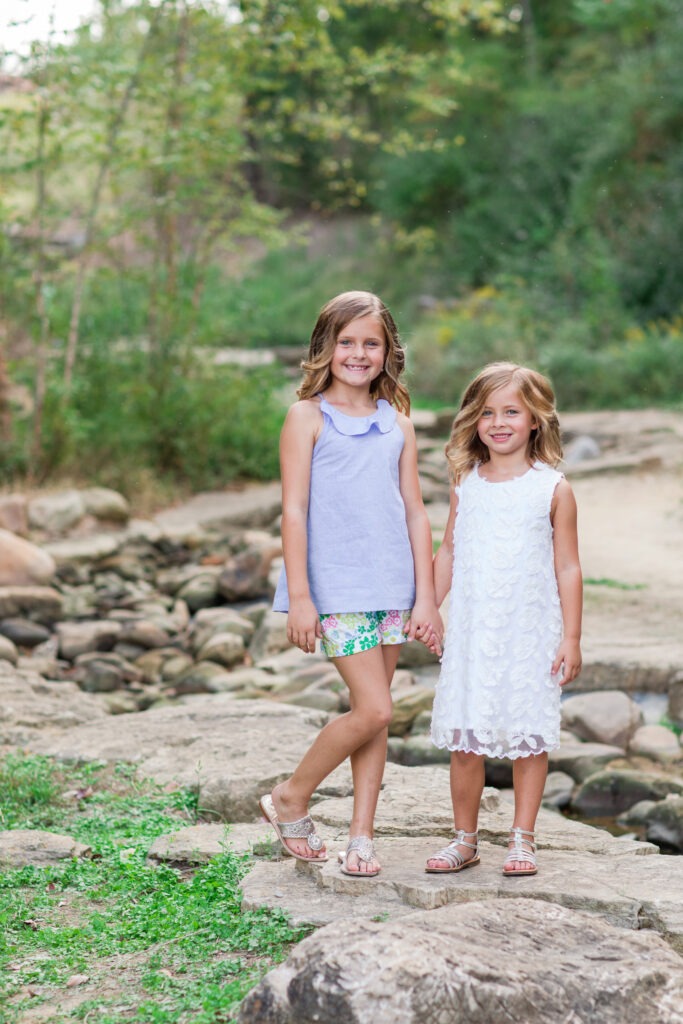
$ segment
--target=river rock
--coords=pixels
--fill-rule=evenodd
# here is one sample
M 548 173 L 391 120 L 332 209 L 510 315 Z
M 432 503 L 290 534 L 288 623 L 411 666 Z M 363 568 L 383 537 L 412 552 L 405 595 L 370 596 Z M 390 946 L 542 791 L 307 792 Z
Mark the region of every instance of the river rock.
M 235 633 L 223 632 L 214 635 L 208 639 L 197 654 L 197 661 L 211 661 L 223 666 L 230 668 L 242 662 L 245 654 L 245 647 L 243 638 Z
M 4 619 L 0 621 L 0 634 L 7 638 L 20 647 L 35 647 L 47 641 L 51 635 L 49 629 L 28 619 L 17 617 L 16 618 Z
M 44 545 L 44 549 L 54 558 L 61 571 L 64 566 L 81 566 L 86 567 L 115 555 L 125 540 L 125 534 L 96 534 L 80 537 L 72 537 L 57 541 L 53 541 Z
M 218 693 L 230 691 L 234 688 L 232 676 L 224 666 L 212 661 L 207 660 L 192 665 L 175 678 L 173 685 L 174 692 L 180 695 Z
M 218 572 L 216 568 L 210 567 L 204 567 L 201 572 L 191 577 L 187 582 L 183 584 L 177 592 L 177 596 L 185 601 L 191 612 L 215 605 L 219 602 L 218 583 Z
M 675 733 L 671 730 L 661 725 L 652 724 L 642 726 L 636 730 L 629 743 L 629 754 L 647 757 L 657 761 L 668 762 L 680 759 L 683 755 L 679 741 Z
M 625 750 L 631 737 L 643 721 L 642 712 L 636 703 L 623 692 L 614 690 L 570 696 L 562 702 L 562 726 L 583 739 L 615 746 Z
M 218 591 L 226 601 L 232 602 L 264 596 L 271 592 L 268 578 L 271 561 L 275 557 L 281 555 L 281 544 L 277 544 L 271 539 L 271 552 L 250 548 L 230 558 L 223 567 L 218 578 Z
M 196 614 L 190 626 L 189 635 L 191 649 L 196 653 L 215 635 L 219 633 L 231 633 L 240 636 L 245 644 L 249 643 L 255 631 L 255 624 L 248 618 L 233 608 L 222 606 L 199 609 Z
M 71 678 L 79 684 L 81 688 L 87 692 L 109 692 L 120 689 L 132 682 L 141 682 L 142 674 L 140 670 L 119 655 L 113 652 L 88 652 L 76 658 L 76 664 L 71 674 Z
M 169 633 L 154 622 L 143 620 L 123 622 L 116 642 L 130 644 L 147 649 L 162 648 L 169 644 Z
M 28 521 L 27 500 L 22 494 L 10 494 L 8 495 L 0 495 L 0 529 L 25 537 L 28 533 Z
M 615 817 L 624 812 L 641 800 L 662 800 L 669 794 L 683 794 L 683 779 L 679 780 L 655 773 L 620 769 L 600 771 L 591 776 L 582 783 L 573 797 L 571 806 L 574 811 L 585 817 Z
M 622 930 L 593 916 L 527 899 L 494 899 L 462 906 L 454 905 L 402 917 L 399 921 L 350 920 L 323 928 L 296 945 L 286 962 L 269 973 L 243 1000 L 238 1017 L 239 1024 L 299 1024 L 316 1021 L 338 1021 L 347 1024 L 456 1024 L 488 1024 L 504 1015 L 509 1024 L 546 1024 L 550 1021 L 590 1021 L 594 1024 L 672 1024 L 683 1019 L 683 960 L 657 935 Z M 520 961 L 519 948 L 538 951 Z
M 668 709 L 667 713 L 670 720 L 680 727 L 683 727 L 683 672 L 679 672 L 671 683 L 669 688 L 668 703 Z
M 50 625 L 57 621 L 62 615 L 63 607 L 63 597 L 57 590 L 49 587 L 29 586 L 12 586 L 10 587 L 0 587 L 0 619 L 24 616 L 43 624 Z
M 42 495 L 29 501 L 28 506 L 28 514 L 29 524 L 32 529 L 42 530 L 51 535 L 63 533 L 79 523 L 85 514 L 85 506 L 80 493 L 72 489 L 51 494 Z
M 412 732 L 406 737 L 401 747 L 394 749 L 399 758 L 391 758 L 404 765 L 411 766 L 437 764 L 449 765 L 451 754 L 450 750 L 436 747 L 427 733 L 418 733 Z
M 255 633 L 249 648 L 249 652 L 255 662 L 259 663 L 269 656 L 286 650 L 291 646 L 287 638 L 286 629 L 287 616 L 280 612 L 276 612 L 269 609 L 265 614 Z
M 567 773 L 577 782 L 581 782 L 617 758 L 622 758 L 624 753 L 621 748 L 600 743 L 581 742 L 570 734 L 564 734 L 561 738 L 561 748 L 549 752 L 549 767 L 551 771 L 561 771 Z
M 49 553 L 27 540 L 5 529 L 0 529 L 0 587 L 31 586 L 36 585 L 41 586 L 50 583 L 56 573 L 56 563 Z
M 57 625 L 56 630 L 59 642 L 59 653 L 62 658 L 72 661 L 82 654 L 91 651 L 104 651 L 111 650 L 118 638 L 121 631 L 121 624 L 108 619 L 77 622 L 62 622 Z
M 20 868 L 28 866 L 43 867 L 56 864 L 64 860 L 86 857 L 91 854 L 91 848 L 66 835 L 39 830 L 23 829 L 16 829 L 0 832 L 0 867 L 6 870 Z
M 0 660 L 4 660 L 16 667 L 19 655 L 15 645 L 12 640 L 4 635 L 0 634 Z
M 575 784 L 573 778 L 566 773 L 557 771 L 551 771 L 547 776 L 544 788 L 542 802 L 545 807 L 560 809 L 569 805 Z
M 391 720 L 389 726 L 389 735 L 394 736 L 404 736 L 410 729 L 414 720 L 420 713 L 431 709 L 434 698 L 434 691 L 431 689 L 415 686 L 394 699 Z
M 683 854 L 683 795 L 669 795 L 664 799 L 648 810 L 644 815 L 648 840 L 679 852 Z
M 94 516 L 97 520 L 104 520 L 110 522 L 125 523 L 129 520 L 130 508 L 128 501 L 119 493 L 108 488 L 100 487 L 92 487 L 81 490 L 80 494 L 87 514 Z

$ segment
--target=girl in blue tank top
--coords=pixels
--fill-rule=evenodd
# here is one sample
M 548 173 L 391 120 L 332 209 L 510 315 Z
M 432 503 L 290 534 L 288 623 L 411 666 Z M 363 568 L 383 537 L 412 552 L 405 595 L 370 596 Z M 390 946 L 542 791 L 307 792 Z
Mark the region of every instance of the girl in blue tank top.
M 394 319 L 377 295 L 355 290 L 338 295 L 323 307 L 313 330 L 298 401 L 289 410 L 282 430 L 280 450 L 283 501 L 282 530 L 284 565 L 273 608 L 287 613 L 287 638 L 304 652 L 314 652 L 318 638 L 350 691 L 350 710 L 326 724 L 291 776 L 259 802 L 287 853 L 301 860 L 322 862 L 328 857 L 307 810 L 314 790 L 346 757 L 350 757 L 354 784 L 354 807 L 346 853 L 340 856 L 344 873 L 368 878 L 381 870 L 372 845 L 374 818 L 386 756 L 388 726 L 392 712 L 390 687 L 402 642 L 419 638 L 438 651 L 443 628 L 433 592 L 431 531 L 420 493 L 415 433 L 410 421 L 408 393 L 400 378 L 406 363 Z

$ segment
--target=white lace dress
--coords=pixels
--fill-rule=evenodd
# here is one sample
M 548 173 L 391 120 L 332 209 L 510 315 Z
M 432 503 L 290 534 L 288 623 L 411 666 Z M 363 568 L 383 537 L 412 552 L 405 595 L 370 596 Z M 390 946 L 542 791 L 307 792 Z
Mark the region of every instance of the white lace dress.
M 560 684 L 550 670 L 562 636 L 562 616 L 555 574 L 550 511 L 553 495 L 562 474 L 539 461 L 523 475 L 506 482 L 487 482 L 474 468 L 456 489 L 458 503 L 454 534 L 454 566 L 443 660 L 433 708 L 431 738 L 437 747 L 515 759 L 559 747 L 560 711 Z

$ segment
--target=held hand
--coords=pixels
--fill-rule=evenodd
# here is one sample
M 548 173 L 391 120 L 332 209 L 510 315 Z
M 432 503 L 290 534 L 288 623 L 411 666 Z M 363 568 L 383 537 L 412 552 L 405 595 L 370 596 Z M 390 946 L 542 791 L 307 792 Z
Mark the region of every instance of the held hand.
M 562 671 L 561 685 L 563 686 L 577 678 L 581 670 L 582 662 L 582 658 L 579 640 L 563 639 L 559 647 L 551 669 L 552 675 Z
M 430 604 L 417 602 L 413 610 L 409 621 L 404 628 L 404 632 L 409 640 L 416 639 L 425 644 L 432 652 L 438 656 L 442 654 L 443 625 L 439 611 L 434 604 Z
M 290 601 L 290 607 L 287 620 L 287 637 L 289 642 L 300 648 L 305 653 L 314 653 L 316 640 L 322 636 L 321 625 L 317 611 L 312 601 L 308 598 Z

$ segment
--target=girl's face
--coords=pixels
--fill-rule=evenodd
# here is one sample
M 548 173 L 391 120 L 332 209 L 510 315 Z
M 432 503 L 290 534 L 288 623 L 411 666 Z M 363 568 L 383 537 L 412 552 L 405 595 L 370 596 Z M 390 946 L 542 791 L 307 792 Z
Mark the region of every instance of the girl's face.
M 488 397 L 477 424 L 477 431 L 480 441 L 493 453 L 504 455 L 515 454 L 527 450 L 532 430 L 538 425 L 531 412 L 523 401 L 516 386 L 512 383 L 494 390 Z
M 348 385 L 369 387 L 371 383 L 383 370 L 386 346 L 383 322 L 375 315 L 369 314 L 351 321 L 339 332 L 329 370 L 335 379 Z

